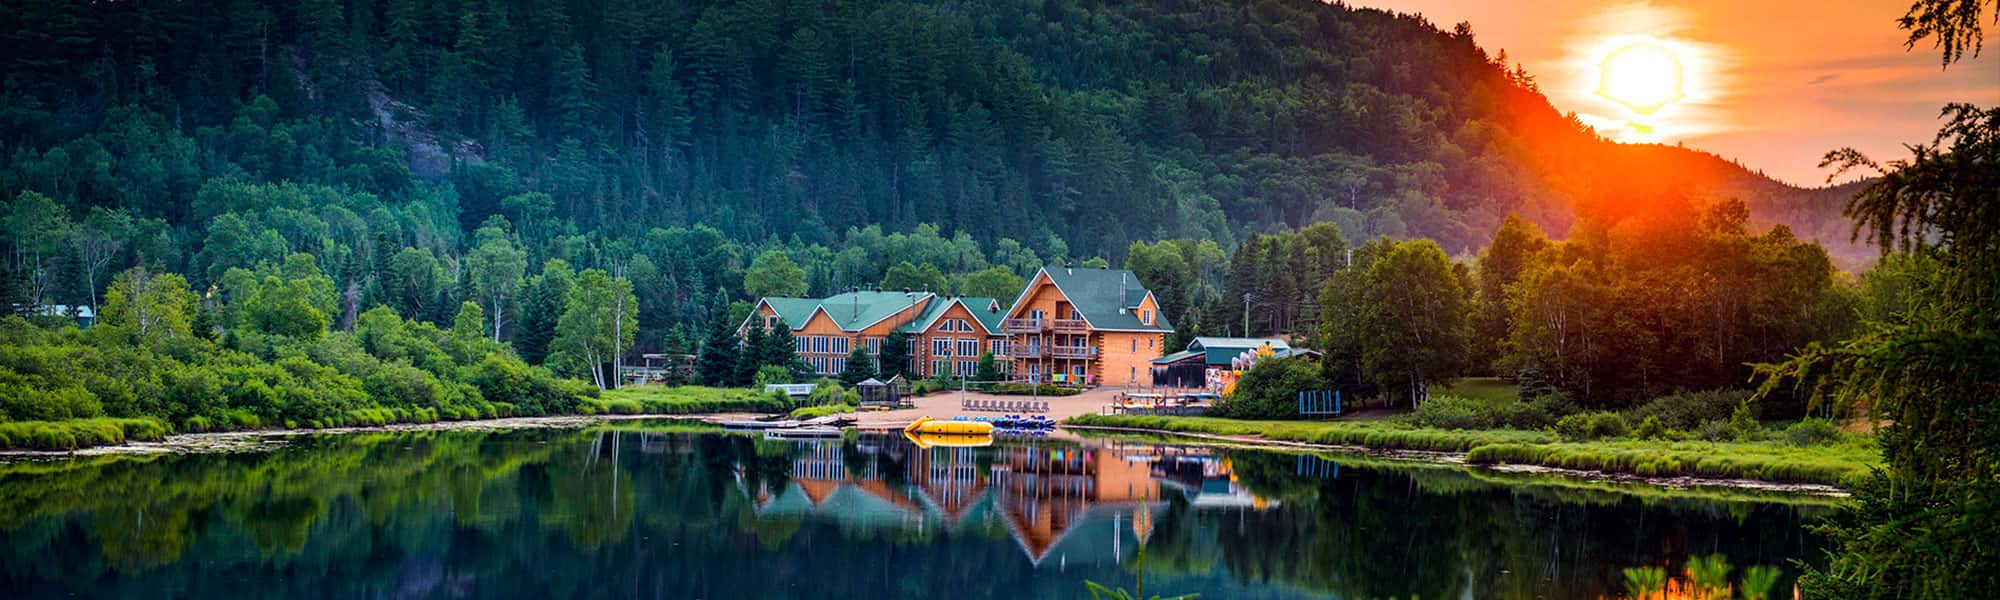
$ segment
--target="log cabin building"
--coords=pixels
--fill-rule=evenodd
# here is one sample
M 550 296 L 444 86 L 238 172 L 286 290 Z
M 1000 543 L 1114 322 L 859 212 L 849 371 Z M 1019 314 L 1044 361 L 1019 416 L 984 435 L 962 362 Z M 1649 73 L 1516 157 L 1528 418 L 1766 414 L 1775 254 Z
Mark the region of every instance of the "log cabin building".
M 754 325 L 770 328 L 781 320 L 794 332 L 797 354 L 819 374 L 830 376 L 842 373 L 854 344 L 863 344 L 869 357 L 879 357 L 881 343 L 894 331 L 908 334 L 911 377 L 970 376 L 983 353 L 991 352 L 1008 380 L 1081 386 L 1149 384 L 1152 376 L 1151 361 L 1163 353 L 1165 338 L 1173 330 L 1153 294 L 1128 270 L 1046 267 L 1036 272 L 1009 308 L 992 298 L 947 297 L 928 292 L 854 291 L 823 298 L 762 297 L 737 330 L 739 337 Z

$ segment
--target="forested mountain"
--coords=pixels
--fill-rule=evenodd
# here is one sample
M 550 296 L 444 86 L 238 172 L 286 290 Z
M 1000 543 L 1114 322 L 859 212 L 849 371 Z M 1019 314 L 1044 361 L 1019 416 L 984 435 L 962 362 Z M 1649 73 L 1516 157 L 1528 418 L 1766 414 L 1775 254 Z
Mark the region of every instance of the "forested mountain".
M 1469 27 L 1443 32 L 1422 19 L 1299 0 L 1208 2 L 689 2 L 363 1 L 245 2 L 23 3 L 7 39 L 4 191 L 36 190 L 73 207 L 122 207 L 188 230 L 206 225 L 186 209 L 209 177 L 316 183 L 369 193 L 394 203 L 428 197 L 467 231 L 497 212 L 525 221 L 502 200 L 525 190 L 548 193 L 556 226 L 618 239 L 658 226 L 712 224 L 731 240 L 790 239 L 833 244 L 848 227 L 880 224 L 893 232 L 932 222 L 988 242 L 1007 236 L 1046 251 L 1054 235 L 1079 254 L 1118 253 L 1132 240 L 1206 236 L 1227 244 L 1243 234 L 1333 220 L 1353 239 L 1386 235 L 1431 237 L 1457 252 L 1476 248 L 1510 211 L 1562 232 L 1578 209 L 1624 208 L 1661 195 L 1742 196 L 1757 212 L 1813 234 L 1835 207 L 1822 201 L 1799 207 L 1800 192 L 1701 153 L 1605 143 L 1550 107 L 1527 76 L 1477 47 Z

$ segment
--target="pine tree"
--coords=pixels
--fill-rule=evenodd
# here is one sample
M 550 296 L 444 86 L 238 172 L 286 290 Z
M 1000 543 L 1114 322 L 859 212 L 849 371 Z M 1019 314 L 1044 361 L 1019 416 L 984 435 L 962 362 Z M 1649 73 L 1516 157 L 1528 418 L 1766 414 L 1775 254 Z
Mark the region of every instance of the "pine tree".
M 870 361 L 863 344 L 855 344 L 848 356 L 844 368 L 839 376 L 840 380 L 850 385 L 875 377 L 876 373 L 871 366 Z

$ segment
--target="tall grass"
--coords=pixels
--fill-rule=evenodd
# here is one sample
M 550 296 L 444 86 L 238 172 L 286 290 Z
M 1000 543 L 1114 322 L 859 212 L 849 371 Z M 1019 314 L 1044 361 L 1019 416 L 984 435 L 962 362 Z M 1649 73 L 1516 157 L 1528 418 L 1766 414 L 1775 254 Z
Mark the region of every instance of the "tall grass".
M 1385 421 L 1345 421 L 1323 422 L 1237 420 L 1206 417 L 1173 417 L 1130 415 L 1084 415 L 1070 419 L 1069 423 L 1079 425 L 1137 428 L 1186 433 L 1199 433 L 1228 436 L 1254 435 L 1265 439 L 1334 445 L 1379 448 L 1463 452 L 1484 445 L 1502 443 L 1537 443 L 1554 441 L 1554 436 L 1538 431 L 1494 430 L 1444 430 L 1419 428 L 1408 424 Z
M 128 441 L 149 441 L 164 438 L 168 432 L 166 425 L 159 420 L 140 418 L 91 418 L 63 421 L 25 421 L 0 423 L 0 449 L 72 450 L 90 446 L 119 444 Z
M 1067 421 L 1073 425 L 1118 427 L 1227 436 L 1255 436 L 1261 439 L 1376 448 L 1464 452 L 1473 464 L 1520 464 L 1654 476 L 1691 476 L 1851 486 L 1882 462 L 1879 450 L 1869 438 L 1851 438 L 1836 444 L 1801 447 L 1779 442 L 1720 442 L 1649 440 L 1620 440 L 1568 443 L 1545 431 L 1429 429 L 1392 421 L 1333 422 L 1251 421 L 1214 418 L 1123 415 L 1083 415 Z
M 585 406 L 590 407 L 590 412 L 606 414 L 687 414 L 721 412 L 757 412 L 776 413 L 791 410 L 793 403 L 781 393 L 770 393 L 742 388 L 721 388 L 698 386 L 640 386 L 607 391 L 598 399 L 585 399 Z
M 1663 442 L 1626 440 L 1598 442 L 1535 444 L 1495 444 L 1473 448 L 1467 455 L 1468 462 L 1479 464 L 1520 464 L 1637 474 L 1644 476 L 1687 476 L 1840 485 L 1856 484 L 1881 457 L 1871 444 L 1847 444 L 1828 446 L 1799 447 L 1768 443 Z

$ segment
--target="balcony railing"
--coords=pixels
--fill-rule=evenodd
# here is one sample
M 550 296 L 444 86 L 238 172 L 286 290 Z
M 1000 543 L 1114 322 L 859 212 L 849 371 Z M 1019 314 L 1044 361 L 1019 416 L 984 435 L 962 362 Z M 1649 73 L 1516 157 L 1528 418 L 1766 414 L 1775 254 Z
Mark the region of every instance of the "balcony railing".
M 1083 319 L 1056 319 L 1051 321 L 1051 327 L 1054 331 L 1068 333 L 1079 333 L 1088 332 L 1088 324 Z
M 1050 356 L 1054 358 L 1069 359 L 1075 359 L 1090 358 L 1095 356 L 1097 350 L 1093 347 L 1083 346 L 1051 346 L 1049 349 Z
M 1003 320 L 1001 326 L 1003 330 L 1010 332 L 1036 332 L 1041 331 L 1046 324 L 1045 319 L 1027 318 L 1011 318 Z
M 1027 359 L 1040 358 L 1042 355 L 1042 348 L 1035 346 L 1019 345 L 1007 348 L 1006 355 L 1011 358 L 1022 359 Z

